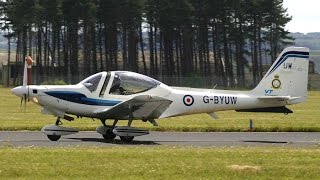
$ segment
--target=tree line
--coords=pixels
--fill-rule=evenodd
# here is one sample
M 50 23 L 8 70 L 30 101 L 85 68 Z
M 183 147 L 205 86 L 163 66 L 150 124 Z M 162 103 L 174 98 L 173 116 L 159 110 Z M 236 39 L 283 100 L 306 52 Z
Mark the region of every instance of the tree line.
M 8 0 L 0 2 L 2 23 L 1 29 L 8 33 L 4 36 L 8 39 L 8 59 L 11 52 L 10 45 L 16 42 L 16 63 L 21 62 L 25 56 L 30 55 L 34 58 L 38 76 L 52 76 L 59 77 L 71 74 L 73 78 L 71 82 L 77 82 L 80 78 L 102 70 L 130 70 L 158 78 L 163 76 L 170 77 L 194 76 L 205 77 L 217 77 L 223 85 L 232 87 L 236 85 L 244 87 L 246 82 L 247 70 L 252 78 L 252 85 L 257 84 L 264 72 L 264 65 L 270 64 L 270 59 L 274 61 L 278 53 L 292 41 L 284 27 L 291 19 L 283 5 L 283 0 L 141 0 Z

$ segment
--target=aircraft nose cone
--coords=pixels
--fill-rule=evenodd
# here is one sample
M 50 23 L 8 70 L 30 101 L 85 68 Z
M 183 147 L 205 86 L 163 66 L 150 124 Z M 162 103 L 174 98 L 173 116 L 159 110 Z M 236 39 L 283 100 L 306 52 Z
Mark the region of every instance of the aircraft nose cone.
M 18 86 L 20 87 L 16 87 L 12 89 L 11 90 L 12 93 L 19 97 L 22 97 L 24 93 L 25 95 L 26 93 L 26 88 L 22 86 Z

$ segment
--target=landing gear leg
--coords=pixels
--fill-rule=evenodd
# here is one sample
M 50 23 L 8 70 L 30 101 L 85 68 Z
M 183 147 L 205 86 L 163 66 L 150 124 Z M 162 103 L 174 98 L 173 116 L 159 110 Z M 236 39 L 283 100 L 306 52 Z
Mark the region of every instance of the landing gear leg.
M 106 119 L 101 119 L 101 123 L 106 127 L 107 127 L 106 123 Z
M 118 121 L 119 120 L 115 120 L 111 128 L 108 128 L 107 124 L 106 126 L 106 120 L 101 120 L 102 123 L 106 129 L 105 134 L 101 135 L 104 137 L 105 140 L 111 141 L 109 140 L 114 140 L 116 136 L 112 131 Z
M 56 123 L 54 123 L 58 126 L 63 124 L 60 119 L 60 117 L 57 117 Z
M 113 130 L 118 122 L 118 119 L 115 119 L 113 125 L 112 124 L 112 128 Z
M 132 120 L 129 120 L 128 123 L 128 127 L 130 127 L 132 123 Z

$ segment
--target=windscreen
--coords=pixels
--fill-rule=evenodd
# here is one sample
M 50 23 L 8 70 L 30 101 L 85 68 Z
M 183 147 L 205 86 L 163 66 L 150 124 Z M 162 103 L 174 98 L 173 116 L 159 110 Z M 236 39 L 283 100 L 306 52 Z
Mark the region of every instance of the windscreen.
M 101 79 L 102 75 L 101 72 L 100 74 L 92 75 L 94 76 L 90 77 L 86 80 L 81 83 L 91 92 L 96 91 L 97 88 Z

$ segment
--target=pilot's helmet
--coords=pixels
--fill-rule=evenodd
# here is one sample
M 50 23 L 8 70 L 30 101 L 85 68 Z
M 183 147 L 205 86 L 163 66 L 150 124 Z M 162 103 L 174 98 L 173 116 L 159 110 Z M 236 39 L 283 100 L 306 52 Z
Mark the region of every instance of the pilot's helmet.
M 114 76 L 113 85 L 115 87 L 119 87 L 121 82 L 121 80 L 119 76 L 117 75 Z

